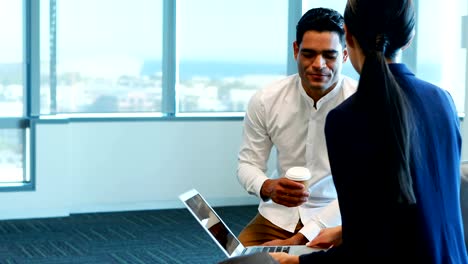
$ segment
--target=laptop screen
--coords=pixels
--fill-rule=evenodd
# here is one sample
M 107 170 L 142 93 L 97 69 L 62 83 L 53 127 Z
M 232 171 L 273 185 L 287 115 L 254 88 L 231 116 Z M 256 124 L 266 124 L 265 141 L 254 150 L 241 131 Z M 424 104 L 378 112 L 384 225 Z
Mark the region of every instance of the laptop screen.
M 188 208 L 197 219 L 204 229 L 208 231 L 211 236 L 217 241 L 219 246 L 224 249 L 228 256 L 232 256 L 232 254 L 240 244 L 239 240 L 238 240 L 210 206 L 198 192 L 192 196 L 184 201 Z

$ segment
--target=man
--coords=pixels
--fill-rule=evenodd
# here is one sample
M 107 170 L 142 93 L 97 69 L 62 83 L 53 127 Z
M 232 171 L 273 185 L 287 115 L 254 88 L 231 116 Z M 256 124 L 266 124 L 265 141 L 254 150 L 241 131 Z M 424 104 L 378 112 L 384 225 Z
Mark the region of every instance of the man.
M 239 238 L 244 245 L 248 246 L 261 244 L 268 245 L 286 245 L 305 244 L 319 246 L 323 243 L 334 244 L 331 240 L 340 229 L 341 220 L 329 164 L 324 133 L 325 118 L 329 111 L 338 105 L 356 91 L 357 82 L 341 74 L 342 64 L 346 62 L 348 56 L 345 44 L 343 24 L 343 17 L 336 11 L 324 8 L 316 8 L 310 10 L 302 16 L 296 27 L 296 40 L 293 44 L 294 55 L 298 68 L 298 73 L 287 77 L 259 91 L 251 98 L 244 120 L 243 140 L 238 157 L 238 180 L 249 193 L 261 198 L 258 215 L 240 232 Z M 312 175 L 308 190 L 301 184 L 284 178 L 286 170 L 295 166 L 303 166 L 308 168 Z M 269 178 L 265 174 L 270 153 L 274 146 L 277 152 L 277 175 Z

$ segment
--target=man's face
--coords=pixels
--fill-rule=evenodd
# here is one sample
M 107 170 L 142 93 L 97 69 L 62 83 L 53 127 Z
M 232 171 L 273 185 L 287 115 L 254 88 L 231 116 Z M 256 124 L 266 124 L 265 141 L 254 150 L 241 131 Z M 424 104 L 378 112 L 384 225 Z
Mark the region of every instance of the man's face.
M 300 75 L 303 87 L 308 95 L 317 100 L 333 89 L 336 85 L 339 78 L 343 63 L 347 60 L 347 52 L 340 42 L 339 35 L 334 32 L 326 32 L 308 31 L 304 34 L 302 42 L 299 47 L 294 41 L 294 55 L 297 62 L 299 75 Z

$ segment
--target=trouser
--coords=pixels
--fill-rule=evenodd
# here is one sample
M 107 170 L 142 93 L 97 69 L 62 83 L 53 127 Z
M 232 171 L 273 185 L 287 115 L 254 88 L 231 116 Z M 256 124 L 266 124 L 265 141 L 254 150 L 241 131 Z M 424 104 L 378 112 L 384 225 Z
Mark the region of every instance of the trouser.
M 303 226 L 302 222 L 299 221 L 293 234 L 275 225 L 265 218 L 258 213 L 247 225 L 240 233 L 238 237 L 241 242 L 244 246 L 249 246 L 260 245 L 266 242 L 277 239 L 287 239 L 291 237 L 299 231 Z

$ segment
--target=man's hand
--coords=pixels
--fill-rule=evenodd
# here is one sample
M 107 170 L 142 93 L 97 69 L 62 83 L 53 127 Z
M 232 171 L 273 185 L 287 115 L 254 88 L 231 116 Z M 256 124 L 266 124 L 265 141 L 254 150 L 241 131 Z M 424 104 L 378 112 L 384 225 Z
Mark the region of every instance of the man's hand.
M 281 240 L 283 239 L 277 239 L 266 242 L 261 245 L 268 246 L 274 246 L 293 245 L 305 245 L 308 241 L 306 237 L 302 234 L 300 233 L 298 233 L 287 239 Z
M 269 253 L 273 258 L 281 264 L 299 264 L 299 256 L 295 255 L 297 256 L 290 255 L 286 253 L 282 252 L 283 253 Z
M 277 179 L 270 179 L 266 180 L 262 186 L 261 191 L 261 196 L 264 198 L 270 198 L 276 203 L 289 207 L 295 207 L 300 205 L 307 201 L 309 194 L 305 188 L 303 184 L 290 180 L 286 178 L 281 178 Z
M 339 226 L 322 229 L 320 232 L 313 240 L 306 244 L 306 245 L 310 247 L 323 248 L 329 248 L 331 247 L 340 245 L 342 242 L 342 229 L 341 225 Z

